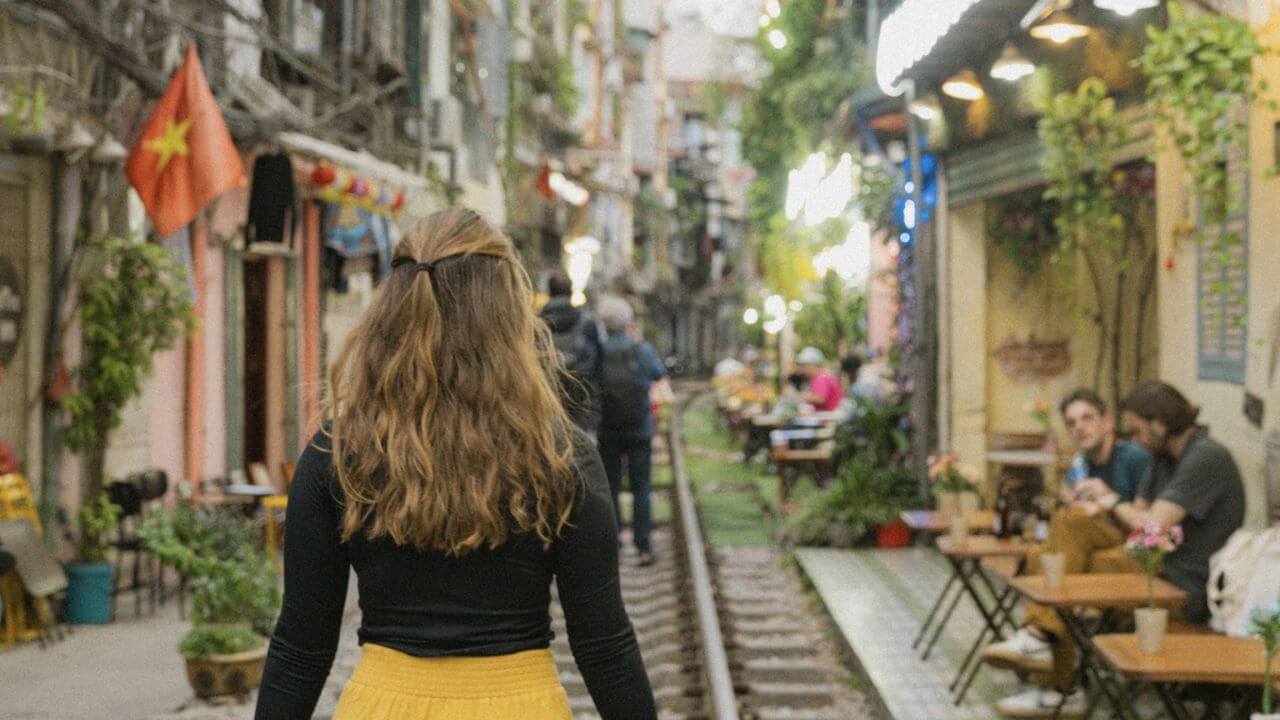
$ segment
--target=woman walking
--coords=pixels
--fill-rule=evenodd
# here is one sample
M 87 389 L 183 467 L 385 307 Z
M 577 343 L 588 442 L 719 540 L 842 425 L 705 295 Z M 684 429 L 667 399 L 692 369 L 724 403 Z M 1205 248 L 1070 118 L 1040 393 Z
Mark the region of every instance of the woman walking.
M 310 718 L 334 658 L 350 569 L 355 570 L 362 613 L 361 658 L 339 701 L 335 720 L 570 720 L 571 712 L 550 651 L 549 585 L 555 577 L 575 660 L 599 712 L 607 720 L 651 720 L 657 713 L 632 627 L 623 607 L 618 578 L 616 528 L 609 489 L 598 454 L 568 419 L 557 398 L 555 353 L 545 327 L 533 313 L 528 279 L 509 240 L 471 211 L 451 208 L 423 220 L 397 245 L 392 270 L 346 342 L 332 369 L 326 406 L 327 423 L 301 455 L 290 491 L 285 547 L 285 601 L 270 647 L 257 707 L 259 720 Z

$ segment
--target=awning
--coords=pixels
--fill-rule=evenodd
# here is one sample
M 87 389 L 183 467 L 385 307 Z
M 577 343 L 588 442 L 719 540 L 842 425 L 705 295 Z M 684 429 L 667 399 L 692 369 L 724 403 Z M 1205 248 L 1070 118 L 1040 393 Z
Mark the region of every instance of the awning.
M 906 0 L 882 22 L 877 43 L 876 66 L 877 83 L 885 93 L 896 97 L 904 92 L 903 79 L 913 79 L 922 85 L 933 84 L 949 75 L 956 67 L 977 66 L 987 59 L 992 47 L 998 48 L 1018 31 L 1020 21 L 1037 0 Z
M 366 152 L 356 152 L 326 141 L 296 132 L 280 132 L 275 139 L 287 150 L 309 156 L 319 160 L 325 160 L 378 182 L 394 185 L 406 189 L 426 190 L 430 183 L 424 177 L 409 172 L 394 164 L 381 160 Z

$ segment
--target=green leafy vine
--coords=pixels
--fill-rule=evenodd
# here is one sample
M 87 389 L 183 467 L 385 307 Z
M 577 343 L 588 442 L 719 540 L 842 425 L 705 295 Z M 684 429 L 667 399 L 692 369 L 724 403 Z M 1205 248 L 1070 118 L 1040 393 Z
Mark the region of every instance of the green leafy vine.
M 1123 219 L 1117 211 L 1116 196 L 1111 171 L 1117 151 L 1128 133 L 1105 84 L 1095 77 L 1084 80 L 1075 93 L 1061 93 L 1050 102 L 1039 124 L 1039 135 L 1045 147 L 1041 165 L 1049 183 L 1043 198 L 1058 203 L 1059 213 L 1055 220 L 1059 238 L 1057 257 L 1062 258 L 1072 248 L 1086 242 L 1114 247 L 1124 229 Z
M 1148 106 L 1169 144 L 1180 154 L 1191 177 L 1205 228 L 1219 226 L 1240 210 L 1240 188 L 1231 180 L 1229 158 L 1246 155 L 1249 131 L 1247 108 L 1267 89 L 1265 81 L 1253 88 L 1252 62 L 1265 52 L 1246 22 L 1223 14 L 1190 15 L 1176 3 L 1170 3 L 1168 27 L 1148 26 L 1148 43 L 1134 64 L 1148 76 Z M 1230 262 L 1229 249 L 1242 241 L 1238 233 L 1224 231 L 1216 237 L 1213 249 L 1222 263 Z

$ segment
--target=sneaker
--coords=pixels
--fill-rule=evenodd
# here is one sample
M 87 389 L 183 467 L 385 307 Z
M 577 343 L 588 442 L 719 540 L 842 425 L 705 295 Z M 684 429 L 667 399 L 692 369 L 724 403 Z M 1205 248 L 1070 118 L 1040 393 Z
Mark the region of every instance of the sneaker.
M 1007 717 L 1017 719 L 1061 718 L 1068 720 L 1075 718 L 1083 718 L 1085 711 L 1085 699 L 1081 691 L 1073 692 L 1064 699 L 1061 693 L 1041 688 L 1034 688 L 999 701 L 994 705 L 997 711 Z
M 637 564 L 641 567 L 649 567 L 656 563 L 656 557 L 654 553 L 646 551 L 639 551 L 638 560 Z
M 1049 643 L 1035 636 L 1026 628 L 1022 628 L 1007 640 L 989 645 L 980 652 L 983 661 L 995 667 L 1028 672 L 1051 672 L 1053 665 L 1053 653 Z

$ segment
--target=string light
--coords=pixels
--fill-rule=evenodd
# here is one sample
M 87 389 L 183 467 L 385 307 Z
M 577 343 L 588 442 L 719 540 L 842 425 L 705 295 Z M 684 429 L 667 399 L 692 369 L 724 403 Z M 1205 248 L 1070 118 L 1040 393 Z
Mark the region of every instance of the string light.
M 1008 82 L 1014 82 L 1035 72 L 1036 66 L 1020 52 L 1012 43 L 1007 43 L 1000 57 L 993 65 L 990 71 L 991 77 Z
M 767 38 L 771 46 L 777 50 L 783 50 L 787 45 L 787 36 L 780 30 L 775 28 L 768 33 Z
M 1139 11 L 1154 8 L 1159 5 L 1159 0 L 1095 0 L 1095 6 L 1100 9 L 1109 10 L 1124 17 L 1128 17 Z
M 981 99 L 985 96 L 985 92 L 973 70 L 966 69 L 946 80 L 942 86 L 943 93 L 954 98 L 967 101 L 975 101 Z
M 931 96 L 918 99 L 910 103 L 908 110 L 914 115 L 925 122 L 936 120 L 942 117 L 942 108 L 936 97 Z
M 1092 32 L 1089 27 L 1079 22 L 1064 10 L 1059 9 L 1053 11 L 1050 15 L 1030 28 L 1029 33 L 1033 38 L 1049 41 L 1061 45 L 1087 36 Z
M 743 322 L 749 326 L 754 326 L 760 321 L 759 312 L 754 308 L 747 308 L 743 314 Z

